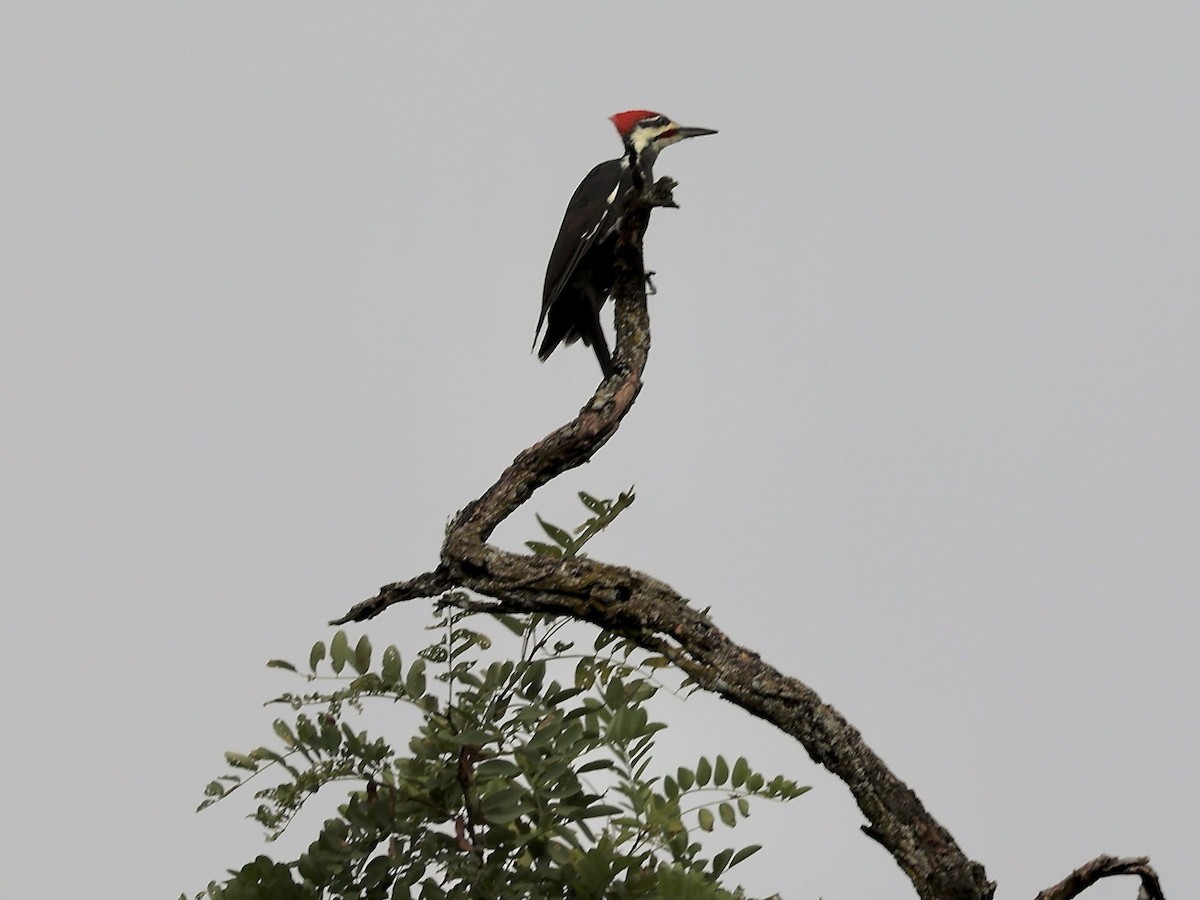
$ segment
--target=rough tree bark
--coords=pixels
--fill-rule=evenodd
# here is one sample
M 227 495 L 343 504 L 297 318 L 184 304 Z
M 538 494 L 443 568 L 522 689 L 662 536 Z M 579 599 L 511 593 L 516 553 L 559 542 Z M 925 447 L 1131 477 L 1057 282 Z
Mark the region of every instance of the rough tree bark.
M 460 608 L 491 612 L 540 613 L 573 617 L 620 634 L 671 659 L 701 687 L 719 695 L 797 739 L 813 759 L 845 782 L 868 822 L 861 829 L 890 853 L 923 900 L 991 900 L 996 890 L 981 864 L 969 859 L 908 786 L 893 774 L 846 720 L 800 680 L 785 675 L 730 638 L 666 584 L 638 571 L 589 559 L 558 560 L 509 552 L 487 543 L 495 528 L 551 479 L 588 461 L 614 434 L 640 392 L 650 340 L 641 242 L 653 207 L 673 205 L 674 182 L 664 177 L 647 192 L 622 224 L 615 301 L 617 374 L 602 384 L 575 418 L 522 452 L 485 493 L 458 513 L 447 530 L 438 567 L 417 577 L 381 588 L 377 595 L 358 604 L 332 624 L 371 619 L 396 602 L 437 596 Z M 1039 895 L 1038 900 L 1068 900 L 1102 877 L 1119 874 L 1140 874 L 1147 900 L 1164 900 L 1156 878 L 1146 859 L 1097 858 Z

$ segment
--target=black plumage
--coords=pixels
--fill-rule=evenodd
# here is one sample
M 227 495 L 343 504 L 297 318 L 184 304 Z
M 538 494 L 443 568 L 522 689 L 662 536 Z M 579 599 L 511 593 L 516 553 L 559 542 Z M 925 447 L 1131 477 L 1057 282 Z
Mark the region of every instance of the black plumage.
M 582 181 L 569 202 L 547 266 L 538 334 L 546 327 L 538 355 L 543 362 L 561 344 L 570 344 L 580 340 L 594 352 L 606 379 L 614 373 L 611 356 L 600 321 L 600 311 L 614 285 L 615 248 L 625 198 L 633 183 L 628 158 L 620 158 L 598 164 Z

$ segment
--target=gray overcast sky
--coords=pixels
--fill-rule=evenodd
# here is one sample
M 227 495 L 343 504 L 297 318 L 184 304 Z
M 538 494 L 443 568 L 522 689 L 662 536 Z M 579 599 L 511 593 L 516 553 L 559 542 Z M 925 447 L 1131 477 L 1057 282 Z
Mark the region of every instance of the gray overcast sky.
M 573 347 L 542 366 L 529 354 L 546 258 L 569 193 L 591 165 L 620 151 L 607 115 L 644 106 L 722 133 L 666 151 L 658 171 L 678 177 L 681 209 L 656 213 L 646 249 L 658 283 L 646 388 L 623 429 L 591 465 L 546 489 L 498 535 L 510 547 L 535 534 L 534 510 L 565 523 L 576 517 L 575 489 L 610 496 L 635 483 L 639 500 L 594 555 L 643 568 L 683 591 L 731 633 L 837 705 L 1001 886 L 1001 897 L 1029 897 L 1097 853 L 1151 854 L 1173 899 L 1200 895 L 1197 856 L 1200 533 L 1200 79 L 1198 9 L 1192 3 L 826 4 L 9 4 L 0 13 L 2 323 L 0 484 L 7 703 L 0 861 L 6 896 L 176 897 L 264 850 L 246 798 L 192 815 L 224 752 L 267 742 L 273 713 L 258 704 L 294 683 L 262 665 L 271 656 L 299 658 L 349 604 L 433 564 L 445 519 L 488 485 L 516 452 L 574 413 L 597 382 L 591 354 Z M 740 872 L 751 891 L 825 900 L 911 896 L 892 860 L 861 834 L 850 795 L 789 742 L 721 703 L 701 697 L 678 709 L 660 758 L 667 767 L 719 750 L 816 786 L 789 807 L 759 809 L 742 838 L 768 847 Z M 427 608 L 417 604 L 371 623 L 374 642 L 421 646 Z M 311 837 L 317 815 L 269 853 L 291 854 Z M 1135 885 L 1113 880 L 1088 897 L 1133 898 Z

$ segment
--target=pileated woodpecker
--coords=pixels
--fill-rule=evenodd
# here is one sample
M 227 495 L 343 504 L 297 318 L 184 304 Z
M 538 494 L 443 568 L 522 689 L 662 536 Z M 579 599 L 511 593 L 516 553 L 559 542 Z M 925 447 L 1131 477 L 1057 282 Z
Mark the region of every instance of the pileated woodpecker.
M 648 110 L 631 110 L 610 116 L 626 148 L 623 157 L 598 164 L 582 181 L 569 202 L 546 271 L 542 308 L 534 343 L 545 325 L 546 331 L 537 354 L 544 362 L 560 343 L 570 344 L 579 340 L 593 349 L 606 380 L 615 373 L 611 356 L 598 316 L 615 283 L 615 250 L 620 225 L 631 198 L 653 182 L 652 168 L 659 151 L 684 139 L 717 133 L 711 129 L 681 126 L 668 117 Z

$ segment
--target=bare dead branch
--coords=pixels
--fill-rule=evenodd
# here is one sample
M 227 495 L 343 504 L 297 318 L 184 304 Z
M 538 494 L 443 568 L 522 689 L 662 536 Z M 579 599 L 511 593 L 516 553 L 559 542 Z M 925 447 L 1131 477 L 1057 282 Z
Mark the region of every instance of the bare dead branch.
M 585 620 L 666 655 L 702 687 L 721 696 L 797 739 L 812 758 L 846 783 L 867 821 L 862 830 L 891 853 L 923 900 L 991 900 L 995 890 L 982 865 L 968 858 L 917 797 L 866 744 L 860 733 L 808 686 L 770 666 L 751 650 L 737 644 L 668 585 L 641 572 L 588 559 L 556 559 L 512 553 L 487 543 L 496 526 L 556 476 L 588 461 L 616 431 L 638 395 L 650 343 L 641 243 L 652 206 L 673 206 L 672 181 L 662 178 L 623 222 L 615 294 L 617 338 L 615 356 L 617 374 L 603 383 L 575 418 L 519 454 L 491 488 L 461 511 L 448 528 L 437 569 L 413 579 L 384 587 L 376 596 L 357 605 L 334 624 L 370 619 L 395 602 L 442 595 L 441 603 L 475 611 L 545 613 Z M 464 588 L 474 595 L 447 592 Z
M 426 573 L 404 582 L 399 582 L 382 587 L 377 595 L 354 606 L 343 616 L 334 620 L 329 624 L 338 625 L 353 621 L 363 621 L 373 617 L 390 605 L 408 600 L 435 596 L 450 590 L 456 586 L 450 576 L 449 572 L 439 567 L 433 571 Z
M 1165 900 L 1157 874 L 1150 865 L 1148 857 L 1122 858 L 1102 855 L 1077 868 L 1059 883 L 1039 893 L 1036 900 L 1071 900 L 1103 878 L 1122 875 L 1137 875 L 1141 881 L 1138 900 Z

